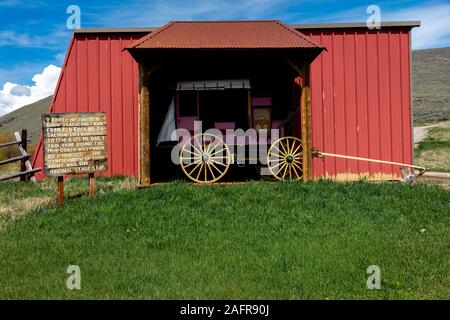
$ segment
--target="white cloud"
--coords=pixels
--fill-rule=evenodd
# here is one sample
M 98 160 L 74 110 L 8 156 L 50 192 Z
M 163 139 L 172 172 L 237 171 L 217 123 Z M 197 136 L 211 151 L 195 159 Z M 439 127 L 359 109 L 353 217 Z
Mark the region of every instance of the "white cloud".
M 414 28 L 412 32 L 412 45 L 413 49 L 420 49 L 429 48 L 450 46 L 450 4 L 446 3 L 425 2 L 415 6 L 410 6 L 392 9 L 389 2 L 384 3 L 379 3 L 381 10 L 381 21 L 412 21 L 420 20 L 422 25 L 418 28 Z M 366 12 L 367 6 L 360 6 L 321 17 L 308 19 L 302 22 L 312 23 L 317 22 L 365 22 L 369 16 Z
M 425 4 L 415 7 L 395 11 L 382 14 L 383 20 L 421 20 L 421 27 L 413 29 L 412 43 L 413 49 L 421 49 L 426 48 L 450 46 L 450 4 L 441 4 L 431 5 L 425 2 Z
M 20 33 L 15 31 L 7 30 L 0 30 L 0 47 L 7 46 L 13 47 L 28 48 L 36 48 L 54 50 L 60 50 L 66 47 L 67 41 L 70 37 L 70 31 L 62 28 L 57 28 L 48 34 L 40 35 L 33 35 L 29 33 Z
M 0 116 L 13 111 L 23 106 L 30 104 L 53 94 L 62 68 L 52 65 L 48 65 L 40 74 L 36 74 L 32 79 L 35 85 L 29 86 L 8 82 L 5 83 L 0 91 Z

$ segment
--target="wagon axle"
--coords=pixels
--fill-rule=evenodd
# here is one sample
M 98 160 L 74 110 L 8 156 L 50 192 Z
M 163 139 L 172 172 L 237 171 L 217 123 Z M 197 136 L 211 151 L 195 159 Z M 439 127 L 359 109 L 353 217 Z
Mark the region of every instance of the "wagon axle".
M 189 179 L 200 184 L 208 184 L 216 182 L 223 178 L 237 157 L 232 157 L 229 146 L 218 136 L 211 134 L 206 133 L 196 135 L 187 141 L 183 146 L 180 153 L 180 162 L 182 170 Z M 302 160 L 302 143 L 300 139 L 293 137 L 284 137 L 271 144 L 266 158 L 259 161 L 262 165 L 267 165 L 269 171 L 272 176 L 281 181 L 285 180 L 294 181 L 303 179 Z M 248 144 L 247 147 L 252 147 Z

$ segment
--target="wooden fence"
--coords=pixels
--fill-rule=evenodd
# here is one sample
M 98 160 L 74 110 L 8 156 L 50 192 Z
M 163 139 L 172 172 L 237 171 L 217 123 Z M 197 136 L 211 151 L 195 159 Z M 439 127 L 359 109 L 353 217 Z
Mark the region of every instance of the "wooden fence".
M 33 169 L 31 164 L 29 160 L 32 156 L 27 153 L 27 145 L 29 141 L 27 134 L 27 130 L 23 129 L 21 133 L 15 132 L 14 136 L 16 141 L 9 142 L 0 144 L 0 148 L 3 148 L 12 146 L 17 145 L 20 152 L 20 156 L 14 157 L 8 159 L 0 160 L 0 166 L 20 161 L 20 172 L 14 173 L 9 173 L 6 175 L 0 176 L 0 181 L 5 181 L 17 178 L 20 178 L 20 181 L 29 181 L 36 182 L 34 175 L 34 173 L 41 171 L 41 168 L 37 168 Z

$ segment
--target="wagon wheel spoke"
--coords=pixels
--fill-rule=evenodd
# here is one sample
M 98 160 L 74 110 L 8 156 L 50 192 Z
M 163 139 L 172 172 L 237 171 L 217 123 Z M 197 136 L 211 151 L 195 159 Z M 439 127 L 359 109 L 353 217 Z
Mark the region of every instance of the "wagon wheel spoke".
M 214 141 L 210 141 L 209 143 L 204 150 L 205 150 L 205 153 L 210 155 L 214 149 L 215 149 L 218 144 L 216 143 L 214 147 L 212 149 L 210 148 L 214 145 Z
M 191 150 L 186 149 L 182 152 L 184 153 L 188 153 L 195 156 L 201 156 L 201 153 L 196 152 L 192 152 Z
M 199 149 L 193 144 L 189 143 L 192 147 L 194 151 L 195 150 L 197 153 L 197 154 L 201 156 L 202 155 L 202 151 Z
M 292 179 L 292 166 L 293 168 L 292 162 L 289 166 L 289 177 L 291 181 Z
M 211 159 L 210 158 L 211 162 L 224 167 L 228 167 L 229 165 L 230 164 L 225 164 L 221 162 Z
M 275 145 L 275 144 L 271 147 L 278 150 L 279 154 L 284 155 L 282 156 L 287 156 L 285 155 L 287 154 L 282 151 Z
M 217 141 L 213 141 L 209 144 L 208 148 L 207 153 L 212 154 L 215 149 L 220 145 L 220 142 L 214 143 Z M 212 149 L 211 147 L 212 145 Z
M 298 173 L 296 169 L 296 165 L 294 162 L 292 168 L 298 180 L 299 178 L 300 180 L 300 175 Z M 300 171 L 301 171 L 300 167 L 297 166 Z
M 302 146 L 301 142 L 298 147 L 293 151 L 292 150 L 292 154 L 296 155 L 298 151 Z M 299 154 L 301 154 L 304 152 L 302 151 L 301 150 Z
M 189 175 L 193 174 L 196 170 L 199 166 L 200 168 L 201 163 L 201 162 L 197 164 L 195 168 L 194 166 L 194 169 L 191 171 L 190 171 Z
M 285 148 L 284 144 L 281 142 L 280 144 L 282 149 L 283 149 L 285 155 L 289 154 L 289 153 Z
M 215 169 L 218 173 L 222 174 L 223 170 L 221 170 L 218 168 L 217 167 L 213 162 L 211 162 L 209 163 L 211 167 Z
M 196 177 L 196 180 L 199 180 L 199 178 L 202 172 L 203 166 L 204 168 L 204 163 L 201 163 L 201 166 L 199 171 Z
M 198 160 L 191 162 L 185 165 L 185 168 L 188 168 L 196 164 L 201 164 L 201 160 Z M 185 160 L 190 160 L 190 158 L 186 158 Z
M 285 167 L 287 164 L 288 163 L 284 163 L 278 171 L 276 175 L 277 177 Z
M 224 149 L 223 149 L 219 151 L 213 152 L 215 153 L 210 153 L 210 156 L 215 157 L 215 155 L 216 155 L 227 150 L 225 147 Z M 214 150 L 215 149 L 211 150 L 214 151 Z
M 299 176 L 297 173 L 297 170 L 294 168 L 298 168 L 298 169 L 300 172 L 301 173 L 303 172 L 301 167 L 297 164 L 294 162 L 293 165 L 294 172 L 295 172 L 298 178 L 300 178 L 302 175 Z
M 280 167 L 278 166 L 282 165 L 282 163 L 278 163 L 273 166 L 271 166 L 269 165 L 270 170 L 269 168 L 269 170 L 272 172 L 276 171 L 275 170 L 275 168 Z
M 208 170 L 209 170 L 214 180 L 215 178 L 216 180 L 216 178 L 213 171 L 211 167 L 211 164 L 209 163 L 207 163 Z
M 290 154 L 295 154 L 294 149 L 296 147 L 297 141 L 293 141 L 291 148 L 289 151 Z
M 286 176 L 286 175 L 288 172 L 290 168 L 290 164 L 288 162 L 287 165 L 286 164 L 285 169 L 282 177 L 283 179 L 284 180 Z

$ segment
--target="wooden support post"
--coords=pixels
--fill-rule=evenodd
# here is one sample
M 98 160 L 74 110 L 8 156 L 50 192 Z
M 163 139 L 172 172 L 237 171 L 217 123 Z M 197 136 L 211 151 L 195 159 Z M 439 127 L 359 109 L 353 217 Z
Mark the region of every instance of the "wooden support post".
M 139 185 L 143 187 L 151 185 L 150 164 L 150 100 L 149 77 L 149 71 L 141 62 L 139 65 Z
M 27 138 L 28 140 L 27 134 L 27 130 L 25 129 L 23 129 L 21 133 L 21 145 L 23 149 L 26 153 L 27 151 Z M 24 172 L 27 171 L 26 164 L 26 160 L 27 162 L 28 158 L 21 160 L 21 165 L 20 172 Z M 20 181 L 25 181 L 29 179 L 29 177 L 25 175 L 24 175 L 20 177 Z
M 94 180 L 95 174 L 93 173 L 89 173 L 89 196 L 91 197 L 95 196 L 95 178 Z
M 19 145 L 18 143 L 19 150 L 22 156 L 26 156 L 27 155 L 27 151 L 23 148 L 23 144 L 22 143 L 24 142 L 20 133 L 18 132 L 13 133 L 15 134 L 16 141 L 18 142 L 20 141 Z M 28 160 L 26 160 L 24 164 L 25 166 L 26 171 L 31 172 L 29 180 L 33 181 L 31 182 L 36 182 L 36 178 L 34 176 L 34 172 L 30 161 Z M 26 139 L 25 141 L 25 147 L 26 145 Z M 23 131 L 22 134 L 23 136 Z
M 312 176 L 312 153 L 311 130 L 311 109 L 310 86 L 310 66 L 309 62 L 303 66 L 304 72 L 303 71 L 304 76 L 302 79 L 303 81 L 301 101 L 301 129 L 303 149 L 303 180 L 306 181 L 310 180 Z
M 247 93 L 248 99 L 248 110 L 247 108 L 248 115 L 247 113 L 248 120 L 248 124 L 249 128 L 253 128 L 253 122 L 252 105 L 251 91 L 250 89 L 246 90 L 249 92 Z
M 64 191 L 64 176 L 58 176 L 57 181 L 58 181 L 57 196 L 57 204 L 58 206 L 62 206 L 64 203 L 64 196 L 65 198 Z

